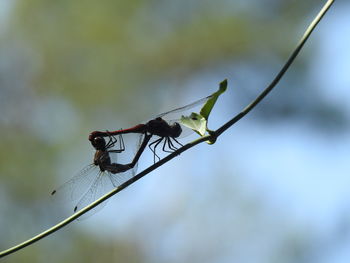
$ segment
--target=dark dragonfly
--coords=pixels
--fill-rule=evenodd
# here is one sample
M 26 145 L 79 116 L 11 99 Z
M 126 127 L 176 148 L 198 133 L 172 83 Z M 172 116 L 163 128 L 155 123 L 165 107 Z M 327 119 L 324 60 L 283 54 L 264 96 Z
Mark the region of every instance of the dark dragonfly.
M 138 150 L 135 156 L 131 162 L 120 167 L 116 167 L 114 171 L 120 170 L 123 173 L 125 168 L 133 169 L 137 163 L 147 144 L 153 154 L 155 163 L 156 157 L 159 161 L 160 159 L 156 152 L 158 146 L 162 144 L 162 151 L 170 153 L 178 149 L 178 146 L 182 146 L 178 139 L 186 136 L 190 133 L 190 129 L 180 124 L 181 114 L 182 113 L 197 106 L 203 105 L 214 95 L 210 95 L 185 106 L 160 114 L 154 118 L 143 124 L 139 124 L 131 128 L 112 131 L 93 131 L 89 136 L 89 140 L 94 147 L 96 147 L 100 138 L 105 137 L 118 135 L 132 133 L 140 134 Z M 156 137 L 153 142 L 149 143 L 152 137 Z M 171 118 L 175 116 L 177 118 Z
M 52 191 L 51 195 L 57 200 L 72 201 L 78 200 L 73 209 L 74 213 L 75 212 L 86 206 L 99 198 L 104 194 L 110 190 L 117 187 L 134 176 L 137 166 L 130 168 L 129 166 L 117 163 L 116 156 L 125 150 L 124 141 L 122 135 L 118 135 L 118 140 L 114 135 L 109 135 L 107 143 L 104 137 L 98 137 L 94 139 L 95 144 L 94 147 L 96 151 L 95 152 L 92 164 L 88 165 L 84 168 L 76 175 L 64 184 Z M 104 202 L 86 214 L 90 215 L 98 211 L 103 208 L 106 202 Z M 117 145 L 118 143 L 118 148 L 113 148 Z

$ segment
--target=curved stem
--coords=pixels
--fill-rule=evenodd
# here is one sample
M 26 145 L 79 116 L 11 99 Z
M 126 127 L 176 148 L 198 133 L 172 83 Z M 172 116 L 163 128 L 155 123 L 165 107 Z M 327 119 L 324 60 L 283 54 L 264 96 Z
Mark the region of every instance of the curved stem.
M 192 142 L 185 145 L 149 167 L 108 193 L 92 203 L 66 219 L 56 225 L 26 241 L 6 250 L 2 251 L 0 254 L 0 258 L 13 253 L 28 246 L 53 233 L 62 228 L 82 215 L 106 200 L 124 189 L 167 162 L 174 158 L 178 155 L 200 143 L 207 141 L 213 141 L 225 131 L 249 112 L 274 88 L 292 63 L 302 48 L 308 38 L 314 29 L 330 7 L 333 4 L 334 0 L 328 0 L 327 2 L 319 13 L 309 26 L 296 48 L 293 52 L 290 57 L 275 78 L 267 88 L 253 101 L 238 114 L 233 118 L 218 129 L 211 132 L 209 136 L 202 137 Z
M 264 99 L 277 84 L 293 62 L 297 56 L 312 32 L 325 14 L 333 3 L 335 0 L 328 0 L 321 10 L 311 23 L 305 32 L 303 36 L 290 56 L 285 64 L 276 76 L 265 90 L 255 99 L 248 105 L 238 114 L 233 118 L 217 130 L 215 131 L 217 136 L 221 134 L 235 123 L 245 116 L 247 114 L 259 103 Z

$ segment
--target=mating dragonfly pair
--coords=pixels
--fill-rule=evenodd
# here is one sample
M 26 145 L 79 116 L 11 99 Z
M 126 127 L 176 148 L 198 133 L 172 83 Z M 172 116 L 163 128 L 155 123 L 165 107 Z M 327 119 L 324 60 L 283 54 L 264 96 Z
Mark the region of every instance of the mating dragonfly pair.
M 71 179 L 58 188 L 52 191 L 51 195 L 60 199 L 67 199 L 72 201 L 79 200 L 74 209 L 75 212 L 96 200 L 108 191 L 122 184 L 134 176 L 136 171 L 138 162 L 147 145 L 152 152 L 154 157 L 154 162 L 161 159 L 157 153 L 157 147 L 162 146 L 162 152 L 172 153 L 182 144 L 177 140 L 189 134 L 190 129 L 182 125 L 180 120 L 182 113 L 197 106 L 203 105 L 214 95 L 210 95 L 183 107 L 163 113 L 143 124 L 139 124 L 131 128 L 113 131 L 94 131 L 89 136 L 89 140 L 96 151 L 94 156 L 93 163 L 87 166 Z M 123 135 L 129 133 L 138 134 L 137 151 L 131 162 L 126 164 L 121 164 L 112 160 L 111 154 L 117 154 L 122 153 L 125 149 Z M 95 212 L 103 207 L 105 201 L 93 210 Z M 156 139 L 151 142 L 149 141 L 153 138 Z M 177 118 L 173 118 L 177 115 Z

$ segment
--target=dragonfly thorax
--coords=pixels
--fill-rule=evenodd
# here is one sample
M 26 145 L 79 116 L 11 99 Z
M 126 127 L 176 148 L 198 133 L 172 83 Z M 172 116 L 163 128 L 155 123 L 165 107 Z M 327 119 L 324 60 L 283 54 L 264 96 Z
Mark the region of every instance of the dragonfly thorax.
M 172 137 L 176 138 L 179 137 L 182 132 L 182 129 L 179 123 L 175 122 L 175 123 L 171 125 L 166 122 L 166 121 L 159 117 L 157 118 L 152 120 L 147 123 L 147 131 L 151 134 L 156 135 L 160 137 Z
M 110 165 L 111 164 L 111 160 L 109 156 L 108 152 L 100 150 L 98 150 L 95 152 L 94 159 L 94 164 L 99 167 L 102 172 L 106 170 L 106 167 Z

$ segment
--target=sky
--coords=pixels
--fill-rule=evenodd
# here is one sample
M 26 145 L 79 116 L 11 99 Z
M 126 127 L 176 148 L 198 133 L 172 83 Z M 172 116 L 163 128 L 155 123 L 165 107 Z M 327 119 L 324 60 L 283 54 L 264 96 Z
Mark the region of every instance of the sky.
M 285 220 L 301 229 L 308 230 L 316 239 L 312 251 L 319 256 L 311 255 L 318 260 L 306 262 L 347 262 L 350 257 L 350 238 L 348 234 L 339 245 L 332 241 L 341 227 L 349 228 L 350 213 L 349 174 L 350 135 L 347 129 L 334 135 L 317 131 L 303 120 L 298 120 L 273 123 L 257 123 L 254 118 L 245 118 L 225 134 L 205 155 L 199 150 L 184 154 L 181 165 L 186 167 L 186 176 L 182 170 L 172 175 L 176 165 L 168 164 L 141 182 L 142 186 L 136 186 L 136 193 L 143 196 L 143 200 L 129 201 L 133 193 L 126 193 L 127 196 L 114 206 L 118 207 L 125 202 L 127 207 L 137 210 L 136 214 L 147 214 L 148 210 L 156 207 L 160 210 L 167 211 L 167 207 L 182 195 L 188 196 L 187 205 L 192 206 L 197 202 L 198 194 L 192 194 L 200 189 L 207 189 L 217 184 L 214 171 L 221 169 L 214 164 L 216 156 L 234 156 L 238 168 L 226 161 L 232 178 L 225 177 L 227 184 L 234 184 L 238 180 L 243 181 L 243 195 L 256 196 L 265 200 L 267 217 L 275 217 L 279 224 Z M 317 91 L 326 96 L 329 101 L 343 104 L 347 118 L 350 112 L 346 102 L 350 99 L 349 82 L 349 62 L 347 49 L 350 43 L 350 36 L 347 15 L 349 8 L 348 4 L 342 8 L 336 7 L 329 13 L 306 45 L 305 49 L 315 48 L 307 74 L 317 87 Z M 232 112 L 227 112 L 231 102 L 223 94 L 213 113 L 213 118 L 217 118 L 213 124 L 214 127 L 230 118 Z M 213 169 L 206 171 L 186 163 L 199 153 L 202 162 L 213 162 Z M 196 76 L 192 83 L 207 85 L 208 92 L 218 78 L 219 72 L 208 81 L 208 74 Z M 181 250 L 181 245 L 167 240 L 170 245 L 151 247 L 150 251 L 168 253 L 169 247 L 176 251 Z M 231 262 L 232 258 L 237 258 L 236 251 L 228 247 L 227 252 L 219 262 Z M 184 235 L 184 229 L 175 226 L 172 235 Z M 261 254 L 261 250 L 257 257 L 242 256 L 248 262 L 256 262 Z M 234 80 L 229 79 L 229 89 L 226 93 L 234 93 Z M 220 218 L 228 203 L 219 205 L 222 209 L 215 216 Z M 129 224 L 124 221 L 123 216 L 119 223 L 124 227 Z M 252 238 L 256 247 L 261 240 Z M 238 171 L 243 174 L 237 179 L 234 174 Z M 280 233 L 269 233 L 277 239 Z M 266 251 L 273 250 L 274 246 L 267 246 Z M 167 253 L 166 260 L 173 259 Z M 200 214 L 205 217 L 212 212 Z M 231 213 L 235 213 L 235 207 L 231 208 Z M 322 255 L 323 250 L 328 251 Z M 316 45 L 316 41 L 322 43 Z M 219 223 L 222 219 L 216 219 Z M 174 259 L 179 255 L 173 255 Z
M 286 254 L 290 255 L 291 262 L 348 262 L 350 255 L 350 214 L 349 173 L 350 140 L 349 125 L 350 109 L 347 102 L 350 98 L 349 55 L 348 48 L 350 41 L 348 12 L 350 8 L 349 3 L 339 1 L 327 14 L 307 43 L 299 56 L 310 56 L 305 71 L 308 85 L 313 86 L 315 92 L 327 102 L 341 106 L 347 122 L 345 127 L 335 127 L 334 131 L 320 130 L 305 119 L 299 118 L 273 119 L 269 114 L 265 119 L 257 114 L 266 104 L 260 105 L 228 131 L 213 145 L 199 145 L 139 181 L 110 200 L 103 210 L 89 219 L 75 223 L 69 228 L 76 228 L 102 240 L 108 239 L 112 242 L 123 242 L 131 234 L 137 247 L 149 262 L 247 262 L 266 262 L 279 261 Z M 268 71 L 254 72 L 254 66 L 238 64 L 234 61 L 227 62 L 200 70 L 183 82 L 189 92 L 179 101 L 172 101 L 172 92 L 162 91 L 163 100 L 159 104 L 160 112 L 186 104 L 215 91 L 220 81 L 227 78 L 229 85 L 227 92 L 221 96 L 211 115 L 209 124 L 214 128 L 220 126 L 248 103 L 249 99 L 232 102 L 232 98 L 246 92 L 243 81 L 249 86 L 258 87 L 272 79 L 277 69 L 267 76 Z M 29 130 L 47 142 L 59 141 L 79 130 L 79 126 L 84 125 L 81 114 L 65 97 L 55 96 L 44 101 L 27 95 L 26 100 L 33 100 L 32 118 L 28 124 Z M 63 149 L 56 162 L 56 171 L 61 178 L 66 178 L 85 164 L 91 154 L 83 140 Z M 140 159 L 139 172 L 153 161 L 149 151 Z M 281 82 L 267 99 L 282 95 L 285 82 Z M 47 110 L 56 113 L 56 119 L 47 119 Z M 62 128 L 52 131 L 49 121 L 53 122 Z M 306 18 L 300 31 L 300 37 L 309 20 Z M 12 115 L 4 115 L 3 121 L 15 119 Z M 0 6 L 8 6 L 8 1 L 2 0 Z M 64 240 L 65 231 L 56 237 Z M 176 87 L 176 83 L 169 82 L 169 87 Z M 227 74 L 228 67 L 233 73 Z M 43 227 L 35 226 L 34 231 Z M 306 102 L 300 97 L 300 103 Z M 283 63 L 277 59 L 276 64 Z M 285 79 L 290 77 L 287 72 Z

